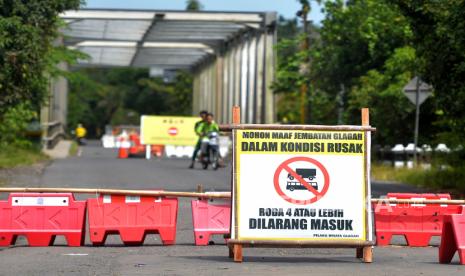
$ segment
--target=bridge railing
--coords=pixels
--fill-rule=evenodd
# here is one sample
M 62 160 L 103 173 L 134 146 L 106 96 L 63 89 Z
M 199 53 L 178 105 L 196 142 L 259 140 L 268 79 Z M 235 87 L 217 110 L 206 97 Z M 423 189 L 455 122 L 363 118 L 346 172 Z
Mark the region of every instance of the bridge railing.
M 63 124 L 59 121 L 52 121 L 54 122 L 49 122 L 45 123 L 42 125 L 43 129 L 43 134 L 42 139 L 43 147 L 49 149 L 53 148 L 59 141 L 59 140 L 64 138 L 65 136 L 65 132 Z

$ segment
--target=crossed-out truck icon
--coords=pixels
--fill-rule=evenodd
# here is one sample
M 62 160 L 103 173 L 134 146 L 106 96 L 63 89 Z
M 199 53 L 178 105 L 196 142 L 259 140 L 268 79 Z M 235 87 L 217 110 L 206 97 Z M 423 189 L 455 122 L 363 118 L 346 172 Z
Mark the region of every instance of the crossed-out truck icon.
M 296 168 L 296 173 L 302 178 L 310 185 L 316 190 L 318 190 L 318 186 L 317 182 L 313 181 L 316 177 L 316 169 L 306 168 Z M 296 178 L 289 173 L 287 177 L 288 179 L 286 187 L 286 189 L 291 191 L 298 190 L 307 190 L 307 188 L 298 181 L 292 181 Z

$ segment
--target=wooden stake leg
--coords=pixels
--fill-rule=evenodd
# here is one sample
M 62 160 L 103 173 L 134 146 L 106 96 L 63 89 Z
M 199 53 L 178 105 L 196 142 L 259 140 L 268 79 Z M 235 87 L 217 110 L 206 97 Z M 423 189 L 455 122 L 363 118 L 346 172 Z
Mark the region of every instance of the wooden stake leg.
M 229 245 L 228 248 L 229 254 L 229 258 L 234 258 L 234 255 L 233 246 Z
M 370 246 L 366 247 L 363 247 L 363 262 L 368 263 L 372 263 L 373 259 L 373 248 Z
M 356 258 L 361 259 L 363 258 L 363 248 L 356 248 Z
M 242 250 L 242 245 L 238 244 L 234 244 L 233 247 L 234 262 L 241 262 L 243 261 Z

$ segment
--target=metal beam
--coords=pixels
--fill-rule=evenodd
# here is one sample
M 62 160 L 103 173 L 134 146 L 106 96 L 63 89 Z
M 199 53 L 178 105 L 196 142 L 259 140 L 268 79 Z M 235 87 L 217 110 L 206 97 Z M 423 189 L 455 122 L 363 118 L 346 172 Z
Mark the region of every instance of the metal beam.
M 64 19 L 114 19 L 137 20 L 149 20 L 155 16 L 163 17 L 164 20 L 185 21 L 202 21 L 237 22 L 258 23 L 262 22 L 263 13 L 230 12 L 196 12 L 170 11 L 148 10 L 130 10 L 108 9 L 83 9 L 76 11 L 67 11 L 59 15 Z

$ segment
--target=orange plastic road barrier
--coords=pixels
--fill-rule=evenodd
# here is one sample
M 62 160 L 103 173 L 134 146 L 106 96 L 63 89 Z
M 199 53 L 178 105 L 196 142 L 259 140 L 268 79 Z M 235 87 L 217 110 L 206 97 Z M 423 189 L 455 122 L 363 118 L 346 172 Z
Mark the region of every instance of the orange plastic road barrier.
M 147 196 L 102 195 L 98 198 L 88 199 L 88 211 L 90 240 L 95 245 L 104 245 L 107 235 L 112 234 L 119 234 L 124 244 L 131 245 L 138 245 L 143 244 L 146 234 L 159 234 L 164 245 L 171 245 L 175 243 L 177 215 L 178 202 L 178 198 L 170 198 Z
M 10 193 L 8 201 L 0 201 L 0 246 L 8 246 L 14 244 L 18 236 L 25 236 L 30 246 L 52 246 L 56 235 L 64 235 L 69 246 L 80 246 L 84 244 L 85 232 L 85 219 L 86 201 L 76 201 L 71 193 Z
M 432 236 L 441 236 L 442 223 L 444 215 L 457 214 L 461 212 L 461 206 L 457 205 L 433 204 L 423 205 L 425 204 L 396 204 L 374 203 L 373 208 L 375 215 L 375 225 L 376 229 L 377 245 L 382 246 L 389 245 L 393 235 L 401 235 L 405 236 L 408 245 L 417 247 L 428 246 Z M 450 200 L 450 194 L 425 194 L 403 193 L 388 193 L 387 197 L 390 199 L 411 199 L 418 200 L 422 199 L 431 200 Z
M 439 263 L 450 263 L 455 253 L 458 252 L 460 264 L 465 265 L 465 208 L 463 208 L 462 214 L 448 215 L 444 216 L 444 221 L 442 231 L 441 239 L 441 243 L 439 249 Z
M 191 200 L 193 222 L 195 243 L 197 245 L 208 245 L 210 236 L 216 234 L 230 234 L 230 218 L 231 206 L 230 201 L 217 204 L 213 201 L 205 199 L 201 200 Z

